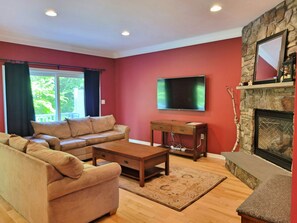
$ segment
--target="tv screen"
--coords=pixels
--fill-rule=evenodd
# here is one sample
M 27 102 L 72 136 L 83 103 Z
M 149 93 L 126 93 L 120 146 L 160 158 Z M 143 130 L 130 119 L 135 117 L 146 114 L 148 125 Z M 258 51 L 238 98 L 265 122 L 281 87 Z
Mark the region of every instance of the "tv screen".
M 169 109 L 184 110 L 188 110 L 205 111 L 205 76 L 195 76 L 193 77 L 169 78 L 163 78 L 157 80 L 157 105 L 158 109 Z

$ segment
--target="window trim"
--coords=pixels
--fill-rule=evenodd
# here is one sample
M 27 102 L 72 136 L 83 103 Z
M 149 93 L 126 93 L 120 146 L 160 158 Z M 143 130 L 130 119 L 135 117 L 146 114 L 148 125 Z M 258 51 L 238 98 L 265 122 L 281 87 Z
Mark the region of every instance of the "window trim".
M 2 68 L 2 77 L 3 93 L 3 101 L 4 117 L 4 130 L 6 134 L 7 132 L 7 113 L 6 98 L 6 85 L 5 66 L 3 63 Z

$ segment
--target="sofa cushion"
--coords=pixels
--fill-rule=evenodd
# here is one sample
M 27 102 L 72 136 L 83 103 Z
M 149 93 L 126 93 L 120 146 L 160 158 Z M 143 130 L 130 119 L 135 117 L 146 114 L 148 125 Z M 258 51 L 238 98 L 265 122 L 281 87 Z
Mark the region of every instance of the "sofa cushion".
M 100 133 L 98 134 L 92 134 L 81 136 L 79 136 L 79 139 L 81 139 L 87 142 L 85 143 L 88 145 L 100 144 L 98 143 L 106 142 L 107 139 L 105 135 L 103 135 Z
M 72 149 L 76 148 L 85 147 L 87 144 L 85 140 L 77 138 L 71 138 L 67 139 L 64 139 L 60 141 L 60 147 L 61 145 L 60 149 L 63 151 L 71 150 Z
M 43 139 L 35 138 L 30 139 L 31 143 L 32 142 L 38 143 L 44 146 L 49 148 L 49 145 L 47 141 Z
M 44 161 L 49 163 L 55 167 L 60 173 L 71 178 L 77 179 L 81 176 L 84 167 L 82 162 L 79 159 L 72 155 L 64 152 L 52 150 L 45 147 L 40 144 L 34 143 L 29 143 L 27 147 L 27 154 L 28 154 Z
M 94 133 L 98 133 L 106 131 L 111 130 L 113 129 L 116 122 L 116 121 L 113 115 L 109 115 L 105 116 L 97 117 L 92 117 L 90 118 L 92 125 L 93 131 Z
M 96 167 L 90 164 L 83 162 L 84 170 L 92 168 L 96 168 Z
M 90 117 L 84 117 L 86 118 L 70 119 L 66 118 L 67 121 L 69 125 L 71 132 L 72 137 L 76 137 L 82 135 L 91 134 L 93 133 L 92 126 L 90 119 Z
M 66 121 L 52 122 L 39 122 L 31 121 L 34 131 L 34 135 L 43 134 L 54 136 L 61 139 L 70 138 L 71 136 L 70 128 L 69 127 L 67 122 Z
M 26 139 L 19 136 L 15 136 L 17 137 L 13 137 L 9 138 L 8 142 L 9 146 L 18 150 L 22 152 L 26 152 L 27 146 L 29 144 L 29 140 Z
M 116 131 L 106 131 L 108 132 L 104 132 L 100 133 L 100 136 L 105 138 L 107 140 L 105 141 L 110 141 L 124 139 L 125 137 L 125 133 L 120 132 Z
M 11 136 L 11 135 L 6 133 L 0 132 L 0 143 L 7 144 L 8 144 L 8 141 Z

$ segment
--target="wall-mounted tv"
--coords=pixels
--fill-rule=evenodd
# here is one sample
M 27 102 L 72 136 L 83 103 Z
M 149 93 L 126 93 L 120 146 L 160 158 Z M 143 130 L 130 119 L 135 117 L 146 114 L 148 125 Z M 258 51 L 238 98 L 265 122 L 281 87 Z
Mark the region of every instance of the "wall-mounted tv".
M 157 80 L 157 105 L 158 109 L 165 109 L 186 110 L 205 111 L 205 98 L 206 100 L 205 94 L 206 90 L 205 89 L 205 80 L 206 80 L 205 76 L 201 75 L 201 76 L 186 77 L 174 78 L 161 78 Z

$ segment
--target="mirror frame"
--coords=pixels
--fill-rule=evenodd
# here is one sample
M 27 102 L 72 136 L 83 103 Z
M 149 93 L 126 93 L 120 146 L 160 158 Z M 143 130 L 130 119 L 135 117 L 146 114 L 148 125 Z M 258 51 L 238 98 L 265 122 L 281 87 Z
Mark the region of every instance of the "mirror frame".
M 286 49 L 287 37 L 287 30 L 284 30 L 280 32 L 261 40 L 257 42 L 256 47 L 256 51 L 254 67 L 253 82 L 253 84 L 257 84 L 272 83 L 279 82 L 280 70 L 284 61 Z M 281 49 L 279 54 L 279 58 L 278 65 L 277 74 L 276 78 L 269 79 L 263 80 L 258 80 L 256 79 L 257 71 L 257 66 L 258 56 L 259 46 L 264 43 L 268 42 L 273 39 L 278 38 L 276 37 L 281 37 Z

